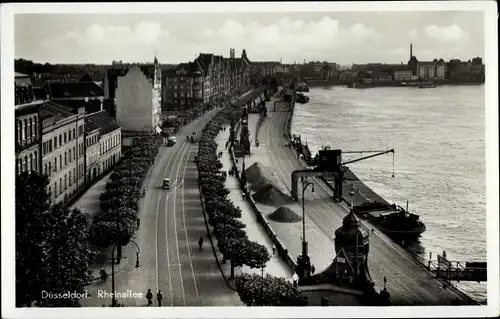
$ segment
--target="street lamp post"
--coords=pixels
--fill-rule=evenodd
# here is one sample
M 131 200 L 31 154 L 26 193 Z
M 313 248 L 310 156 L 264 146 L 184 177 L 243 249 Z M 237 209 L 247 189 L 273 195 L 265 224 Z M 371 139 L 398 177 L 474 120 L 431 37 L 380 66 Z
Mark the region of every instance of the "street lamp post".
M 113 246 L 111 259 L 112 263 L 112 274 L 111 272 L 112 280 L 112 307 L 116 307 L 115 287 L 114 268 L 115 263 L 114 260 L 114 251 L 116 247 L 118 244 L 118 242 Z M 132 240 L 131 239 L 131 243 L 132 243 L 136 246 L 137 250 L 136 255 L 136 263 L 135 268 L 138 269 L 140 268 L 139 262 L 140 248 L 136 242 Z
M 260 293 L 261 297 L 261 302 L 263 299 L 263 293 L 264 277 L 264 265 L 262 265 L 261 268 L 261 289 Z
M 314 182 L 308 182 L 303 175 L 301 179 L 302 185 L 302 203 L 303 223 L 302 246 L 302 256 L 300 261 L 301 263 L 302 279 L 304 279 L 307 272 L 309 278 L 309 272 L 310 266 L 309 268 L 310 261 L 309 263 L 308 248 L 308 244 L 306 240 L 305 233 L 305 193 L 306 189 L 310 186 L 312 187 L 311 191 L 314 192 Z

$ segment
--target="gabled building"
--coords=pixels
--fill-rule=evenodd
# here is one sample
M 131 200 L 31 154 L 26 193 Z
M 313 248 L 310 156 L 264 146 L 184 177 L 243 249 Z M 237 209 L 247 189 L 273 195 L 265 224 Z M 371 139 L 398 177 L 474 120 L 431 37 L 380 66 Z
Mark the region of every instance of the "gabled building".
M 205 102 L 204 97 L 204 77 L 205 73 L 198 60 L 193 61 L 195 62 L 181 63 L 174 69 L 168 70 L 164 77 L 163 92 L 164 110 L 169 111 L 184 111 L 197 106 L 201 105 Z
M 139 132 L 144 130 L 161 132 L 160 124 L 161 112 L 161 95 L 162 81 L 161 70 L 158 61 L 155 56 L 154 62 L 152 66 L 143 66 L 135 65 L 123 76 L 118 76 L 115 101 L 116 105 L 116 117 L 118 125 L 125 130 Z M 112 85 L 109 89 L 112 90 Z

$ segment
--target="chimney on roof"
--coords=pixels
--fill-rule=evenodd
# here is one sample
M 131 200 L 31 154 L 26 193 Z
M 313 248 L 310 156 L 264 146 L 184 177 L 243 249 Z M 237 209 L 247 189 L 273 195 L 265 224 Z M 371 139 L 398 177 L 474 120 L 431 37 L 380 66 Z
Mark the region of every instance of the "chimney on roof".
M 413 56 L 412 49 L 412 43 L 410 43 L 410 61 L 412 57 Z
M 230 58 L 233 59 L 235 58 L 235 49 L 234 48 L 230 48 Z

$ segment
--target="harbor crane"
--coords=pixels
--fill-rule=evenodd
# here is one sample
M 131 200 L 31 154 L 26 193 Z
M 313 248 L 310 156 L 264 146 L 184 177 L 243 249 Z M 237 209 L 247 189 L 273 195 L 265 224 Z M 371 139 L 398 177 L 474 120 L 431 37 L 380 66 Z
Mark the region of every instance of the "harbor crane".
M 297 184 L 299 177 L 307 177 L 311 176 L 323 178 L 330 177 L 334 177 L 334 185 L 332 189 L 330 183 L 326 183 L 333 191 L 333 198 L 340 201 L 342 198 L 342 183 L 345 179 L 344 174 L 346 165 L 350 164 L 371 158 L 391 153 L 393 154 L 393 172 L 392 177 L 394 177 L 394 149 L 390 149 L 383 151 L 373 150 L 363 151 L 349 151 L 343 152 L 339 149 L 333 150 L 326 148 L 318 152 L 318 158 L 315 169 L 309 170 L 297 170 L 292 172 L 291 181 L 291 195 L 294 200 L 298 200 L 297 191 Z M 347 154 L 351 154 L 376 153 L 370 155 L 344 162 L 341 159 L 342 153 Z

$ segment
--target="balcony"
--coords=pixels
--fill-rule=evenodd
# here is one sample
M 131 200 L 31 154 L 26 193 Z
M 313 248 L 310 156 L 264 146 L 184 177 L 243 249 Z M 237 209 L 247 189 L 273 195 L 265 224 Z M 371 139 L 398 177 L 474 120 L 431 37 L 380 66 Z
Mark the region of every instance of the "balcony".
M 15 146 L 15 152 L 16 154 L 32 147 L 40 142 L 40 137 L 36 136 L 36 137 L 29 138 L 24 140 L 19 143 L 16 143 Z

